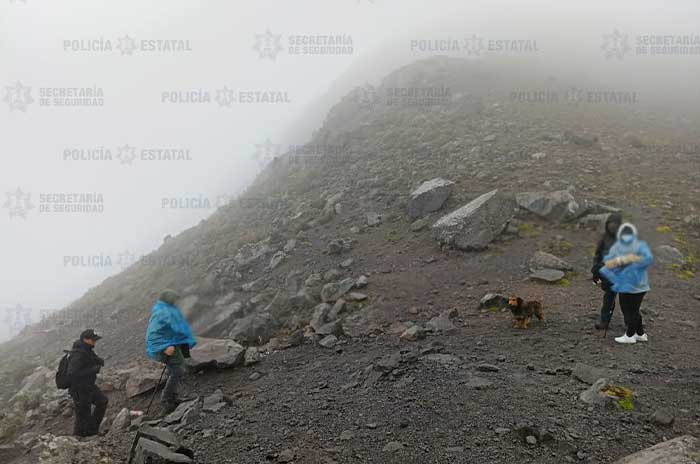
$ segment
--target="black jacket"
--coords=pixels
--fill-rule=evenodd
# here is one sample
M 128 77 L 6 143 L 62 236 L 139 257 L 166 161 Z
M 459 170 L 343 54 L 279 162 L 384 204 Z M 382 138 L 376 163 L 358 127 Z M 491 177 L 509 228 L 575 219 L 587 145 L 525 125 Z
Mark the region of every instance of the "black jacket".
M 70 355 L 67 374 L 71 382 L 71 387 L 90 386 L 95 384 L 97 375 L 104 364 L 104 360 L 97 356 L 94 351 L 92 346 L 85 343 L 81 340 L 77 340 L 73 345 Z
M 604 264 L 603 259 L 617 240 L 616 234 L 617 230 L 622 223 L 622 216 L 618 213 L 613 213 L 608 218 L 605 224 L 605 231 L 602 237 L 598 243 L 596 249 L 591 270 L 594 280 L 602 280 L 603 288 L 608 289 L 610 285 L 605 278 L 600 275 L 599 270 Z M 616 224 L 615 233 L 611 233 L 609 230 L 609 224 Z

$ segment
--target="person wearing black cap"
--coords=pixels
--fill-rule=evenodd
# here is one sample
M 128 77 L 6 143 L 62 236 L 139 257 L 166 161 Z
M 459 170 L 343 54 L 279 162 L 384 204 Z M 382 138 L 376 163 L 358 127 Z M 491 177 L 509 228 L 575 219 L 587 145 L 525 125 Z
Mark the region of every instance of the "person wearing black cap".
M 83 437 L 98 435 L 100 425 L 107 409 L 108 399 L 96 385 L 96 378 L 105 362 L 93 351 L 96 344 L 102 337 L 91 328 L 81 332 L 80 339 L 74 342 L 70 354 L 67 374 L 70 381 L 69 392 L 74 402 L 75 418 L 74 435 Z

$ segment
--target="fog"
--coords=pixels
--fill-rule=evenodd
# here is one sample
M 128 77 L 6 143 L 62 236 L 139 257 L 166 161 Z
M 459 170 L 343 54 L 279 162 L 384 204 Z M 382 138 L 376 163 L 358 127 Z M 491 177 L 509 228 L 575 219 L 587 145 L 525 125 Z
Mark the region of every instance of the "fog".
M 208 217 L 221 202 L 243 191 L 270 155 L 264 146 L 280 148 L 306 141 L 333 104 L 359 84 L 374 83 L 402 64 L 441 53 L 477 59 L 490 52 L 469 54 L 440 47 L 438 43 L 474 37 L 536 42 L 534 51 L 513 52 L 543 74 L 637 92 L 649 101 L 692 108 L 700 95 L 698 84 L 700 56 L 663 56 L 656 59 L 635 55 L 635 36 L 699 35 L 700 5 L 697 1 L 592 1 L 330 0 L 184 1 L 6 0 L 0 3 L 0 157 L 0 258 L 0 338 L 6 338 L 21 326 L 63 306 L 161 244 L 165 236 L 174 235 Z M 317 35 L 345 37 L 341 54 L 293 54 L 289 41 Z M 631 49 L 617 50 L 609 41 L 626 34 Z M 81 212 L 58 211 L 57 202 L 90 210 Z

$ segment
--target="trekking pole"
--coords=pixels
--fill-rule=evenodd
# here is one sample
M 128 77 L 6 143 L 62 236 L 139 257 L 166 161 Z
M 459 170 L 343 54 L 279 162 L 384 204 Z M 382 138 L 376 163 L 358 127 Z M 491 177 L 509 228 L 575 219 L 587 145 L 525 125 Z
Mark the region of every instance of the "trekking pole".
M 146 417 L 147 417 L 153 402 L 158 391 L 158 389 L 162 381 L 164 374 L 166 370 L 167 366 L 164 366 L 164 367 L 161 373 L 160 378 L 157 384 L 154 389 L 154 392 L 144 415 Z

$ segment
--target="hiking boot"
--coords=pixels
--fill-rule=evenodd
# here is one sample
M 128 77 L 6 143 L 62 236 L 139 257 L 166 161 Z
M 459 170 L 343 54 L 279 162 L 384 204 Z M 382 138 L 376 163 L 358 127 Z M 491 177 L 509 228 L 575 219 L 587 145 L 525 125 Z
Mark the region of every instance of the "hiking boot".
M 609 327 L 610 321 L 606 321 L 600 320 L 599 321 L 595 323 L 595 329 L 600 330 L 607 330 Z
M 648 337 L 646 333 L 645 334 L 639 335 L 640 334 L 635 334 L 634 338 L 635 338 L 637 342 L 648 342 Z
M 633 344 L 637 342 L 637 340 L 635 336 L 628 337 L 625 333 L 622 336 L 614 338 L 615 342 L 622 344 Z

